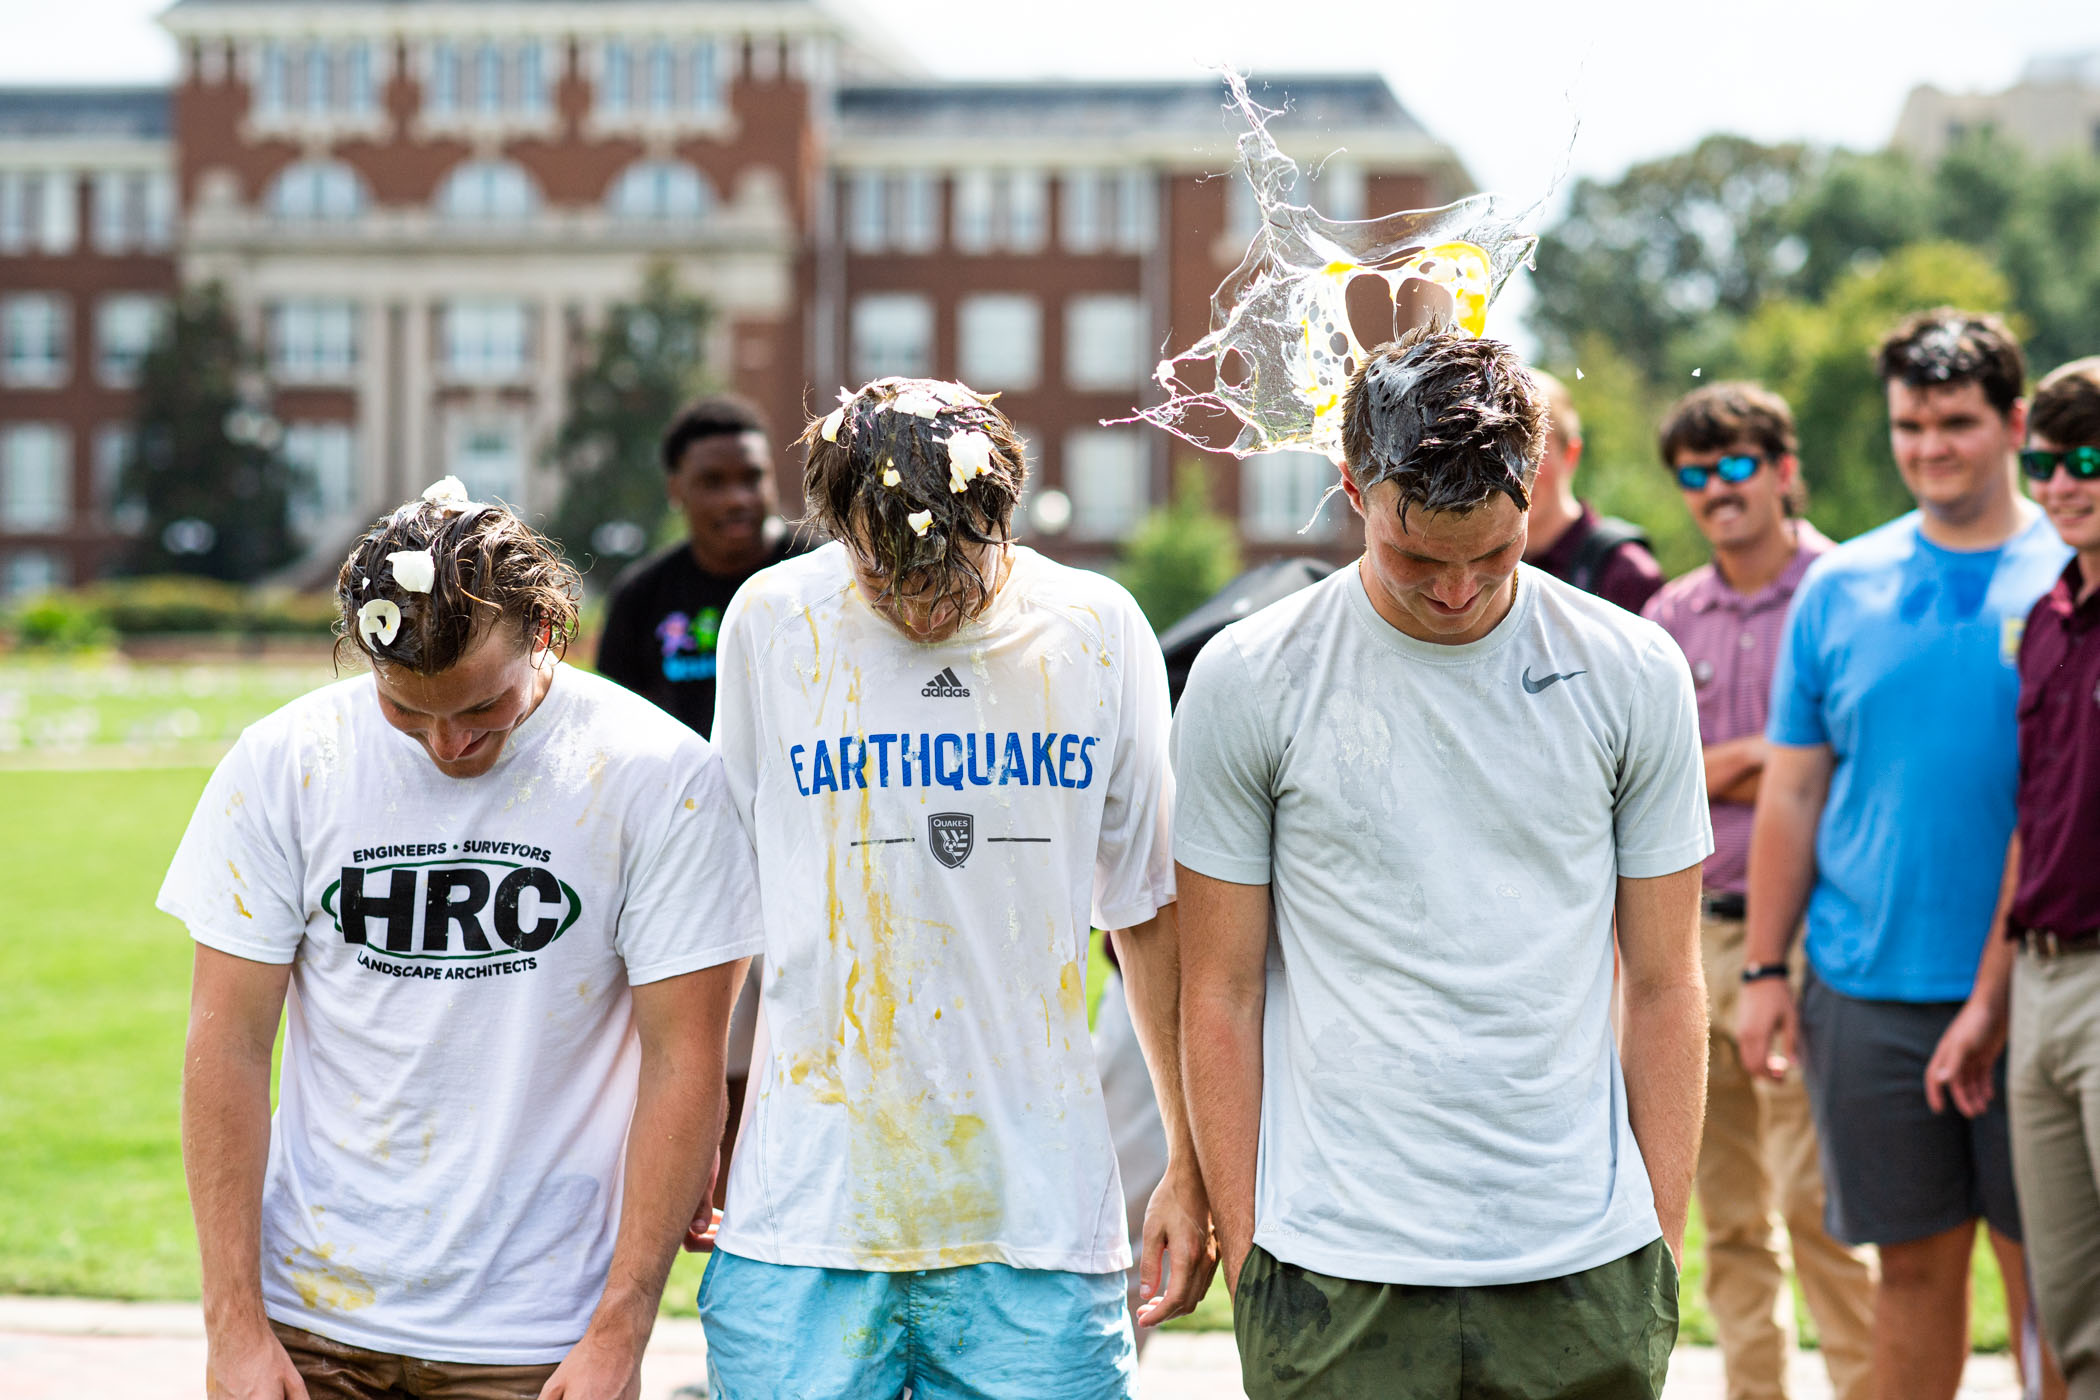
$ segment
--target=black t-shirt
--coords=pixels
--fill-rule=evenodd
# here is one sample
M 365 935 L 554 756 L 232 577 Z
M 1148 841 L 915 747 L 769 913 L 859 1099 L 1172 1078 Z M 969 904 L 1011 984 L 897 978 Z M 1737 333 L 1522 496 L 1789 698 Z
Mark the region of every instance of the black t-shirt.
M 598 672 L 652 701 L 702 735 L 710 734 L 715 704 L 716 642 L 723 611 L 749 574 L 723 575 L 703 571 L 683 540 L 657 556 L 634 565 L 615 582 L 596 659 Z M 787 531 L 774 545 L 765 564 L 778 563 L 811 547 L 798 531 Z

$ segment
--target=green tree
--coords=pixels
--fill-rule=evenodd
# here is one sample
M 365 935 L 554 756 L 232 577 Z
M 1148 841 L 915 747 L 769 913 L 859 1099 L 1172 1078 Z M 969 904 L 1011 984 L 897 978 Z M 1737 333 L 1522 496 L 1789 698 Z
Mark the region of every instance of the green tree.
M 1886 403 L 1873 361 L 1874 349 L 1891 324 L 1907 313 L 1946 303 L 1985 312 L 2011 309 L 2012 286 L 1981 251 L 1956 243 L 1938 242 L 1904 247 L 1883 261 L 1855 267 L 1839 279 L 1820 303 L 1781 299 L 1766 304 L 1742 331 L 1737 362 L 1728 369 L 1761 381 L 1786 398 L 1795 413 L 1811 519 L 1835 538 L 1844 539 L 1910 510 L 1913 503 L 1896 472 L 1888 443 Z
M 1202 462 L 1189 459 L 1178 466 L 1172 503 L 1149 513 L 1127 541 L 1115 576 L 1128 588 L 1156 630 L 1162 630 L 1182 618 L 1237 576 L 1242 568 L 1236 534 L 1230 522 L 1209 507 L 1209 477 Z
M 579 564 L 594 553 L 621 559 L 646 549 L 667 511 L 658 442 L 676 410 L 707 385 L 703 355 L 704 336 L 714 314 L 705 300 L 681 289 L 667 264 L 651 267 L 636 299 L 611 306 L 595 338 L 591 359 L 569 378 L 567 414 L 552 450 L 564 479 L 563 495 L 550 529 Z
M 1568 389 L 1582 423 L 1584 447 L 1575 482 L 1578 494 L 1601 512 L 1631 520 L 1647 530 L 1662 568 L 1673 576 L 1704 562 L 1708 551 L 1657 454 L 1655 428 L 1668 401 L 1662 391 L 1649 384 L 1637 365 L 1621 354 L 1602 336 L 1594 333 L 1583 337 L 1570 364 L 1552 367 Z M 1686 388 L 1702 381 L 1686 380 Z
M 126 562 L 129 572 L 190 574 L 248 583 L 293 560 L 301 550 L 289 522 L 289 503 L 297 478 L 277 448 L 283 431 L 264 407 L 260 359 L 243 338 L 221 288 L 215 283 L 179 297 L 160 340 L 140 365 L 136 449 L 122 471 L 117 491 L 119 515 L 139 520 L 142 527 Z
M 1585 335 L 1600 334 L 1653 381 L 1665 377 L 1681 339 L 1713 320 L 1745 317 L 1772 293 L 1786 290 L 1799 261 L 1799 247 L 1787 238 L 1786 215 L 1815 168 L 1812 154 L 1800 144 L 1765 146 L 1737 136 L 1713 135 L 1686 152 L 1634 166 L 1615 182 L 1582 179 L 1573 187 L 1566 214 L 1542 236 L 1537 255 L 1537 300 L 1531 319 L 1552 360 L 1568 362 Z

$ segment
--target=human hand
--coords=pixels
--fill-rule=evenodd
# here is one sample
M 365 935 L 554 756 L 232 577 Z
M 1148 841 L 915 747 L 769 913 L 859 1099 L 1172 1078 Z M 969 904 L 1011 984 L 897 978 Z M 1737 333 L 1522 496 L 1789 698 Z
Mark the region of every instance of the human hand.
M 638 1400 L 640 1389 L 640 1361 L 648 1338 L 645 1330 L 639 1339 L 618 1335 L 595 1322 L 564 1359 L 540 1392 L 540 1400 Z
M 683 1238 L 682 1247 L 685 1252 L 703 1253 L 713 1251 L 722 1220 L 722 1212 L 704 1201 Z
M 1773 976 L 1744 984 L 1739 995 L 1736 1032 L 1737 1043 L 1744 1067 L 1751 1075 L 1782 1081 L 1798 1052 L 1798 1014 L 1792 993 L 1785 980 Z
M 265 1325 L 236 1337 L 209 1336 L 206 1365 L 206 1400 L 309 1400 L 309 1392 L 280 1341 Z
M 1949 1099 L 1963 1116 L 1975 1119 L 1987 1109 L 1994 1095 L 1992 1069 L 2007 1040 L 2007 1022 L 1991 999 L 1970 999 L 1942 1035 L 1925 1071 L 1925 1091 L 1929 1106 L 1936 1113 L 1943 1112 Z
M 1147 1205 L 1140 1255 L 1138 1326 L 1152 1327 L 1192 1311 L 1206 1294 L 1218 1264 L 1207 1195 L 1195 1166 L 1172 1165 Z

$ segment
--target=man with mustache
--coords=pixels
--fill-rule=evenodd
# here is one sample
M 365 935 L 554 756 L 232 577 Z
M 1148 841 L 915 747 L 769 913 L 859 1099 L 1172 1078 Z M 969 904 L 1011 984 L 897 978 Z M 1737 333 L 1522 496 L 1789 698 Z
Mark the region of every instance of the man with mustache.
M 1674 404 L 1659 427 L 1659 449 L 1713 555 L 1712 561 L 1667 584 L 1643 609 L 1683 648 L 1695 684 L 1715 846 L 1703 872 L 1701 938 L 1710 1013 L 1707 1107 L 1695 1187 L 1707 1228 L 1707 1289 L 1733 1400 L 1785 1397 L 1788 1343 L 1781 1302 L 1786 1268 L 1772 1226 L 1778 1206 L 1838 1400 L 1871 1400 L 1873 1269 L 1865 1255 L 1833 1241 L 1823 1228 L 1824 1192 L 1808 1101 L 1797 1070 L 1778 1080 L 1755 1079 L 1745 1070 L 1732 1032 L 1743 957 L 1747 853 L 1753 808 L 1767 748 L 1763 737 L 1777 643 L 1791 599 L 1810 565 L 1832 543 L 1795 512 L 1800 476 L 1793 419 L 1784 399 L 1754 383 L 1729 382 L 1697 389 Z

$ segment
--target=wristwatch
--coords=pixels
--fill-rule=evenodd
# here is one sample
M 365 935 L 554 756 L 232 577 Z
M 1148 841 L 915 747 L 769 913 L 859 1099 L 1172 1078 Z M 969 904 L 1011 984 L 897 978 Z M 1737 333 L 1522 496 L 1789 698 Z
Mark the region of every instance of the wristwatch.
M 1789 967 L 1783 962 L 1746 964 L 1740 974 L 1740 980 L 1746 984 L 1758 981 L 1785 977 L 1789 976 Z

